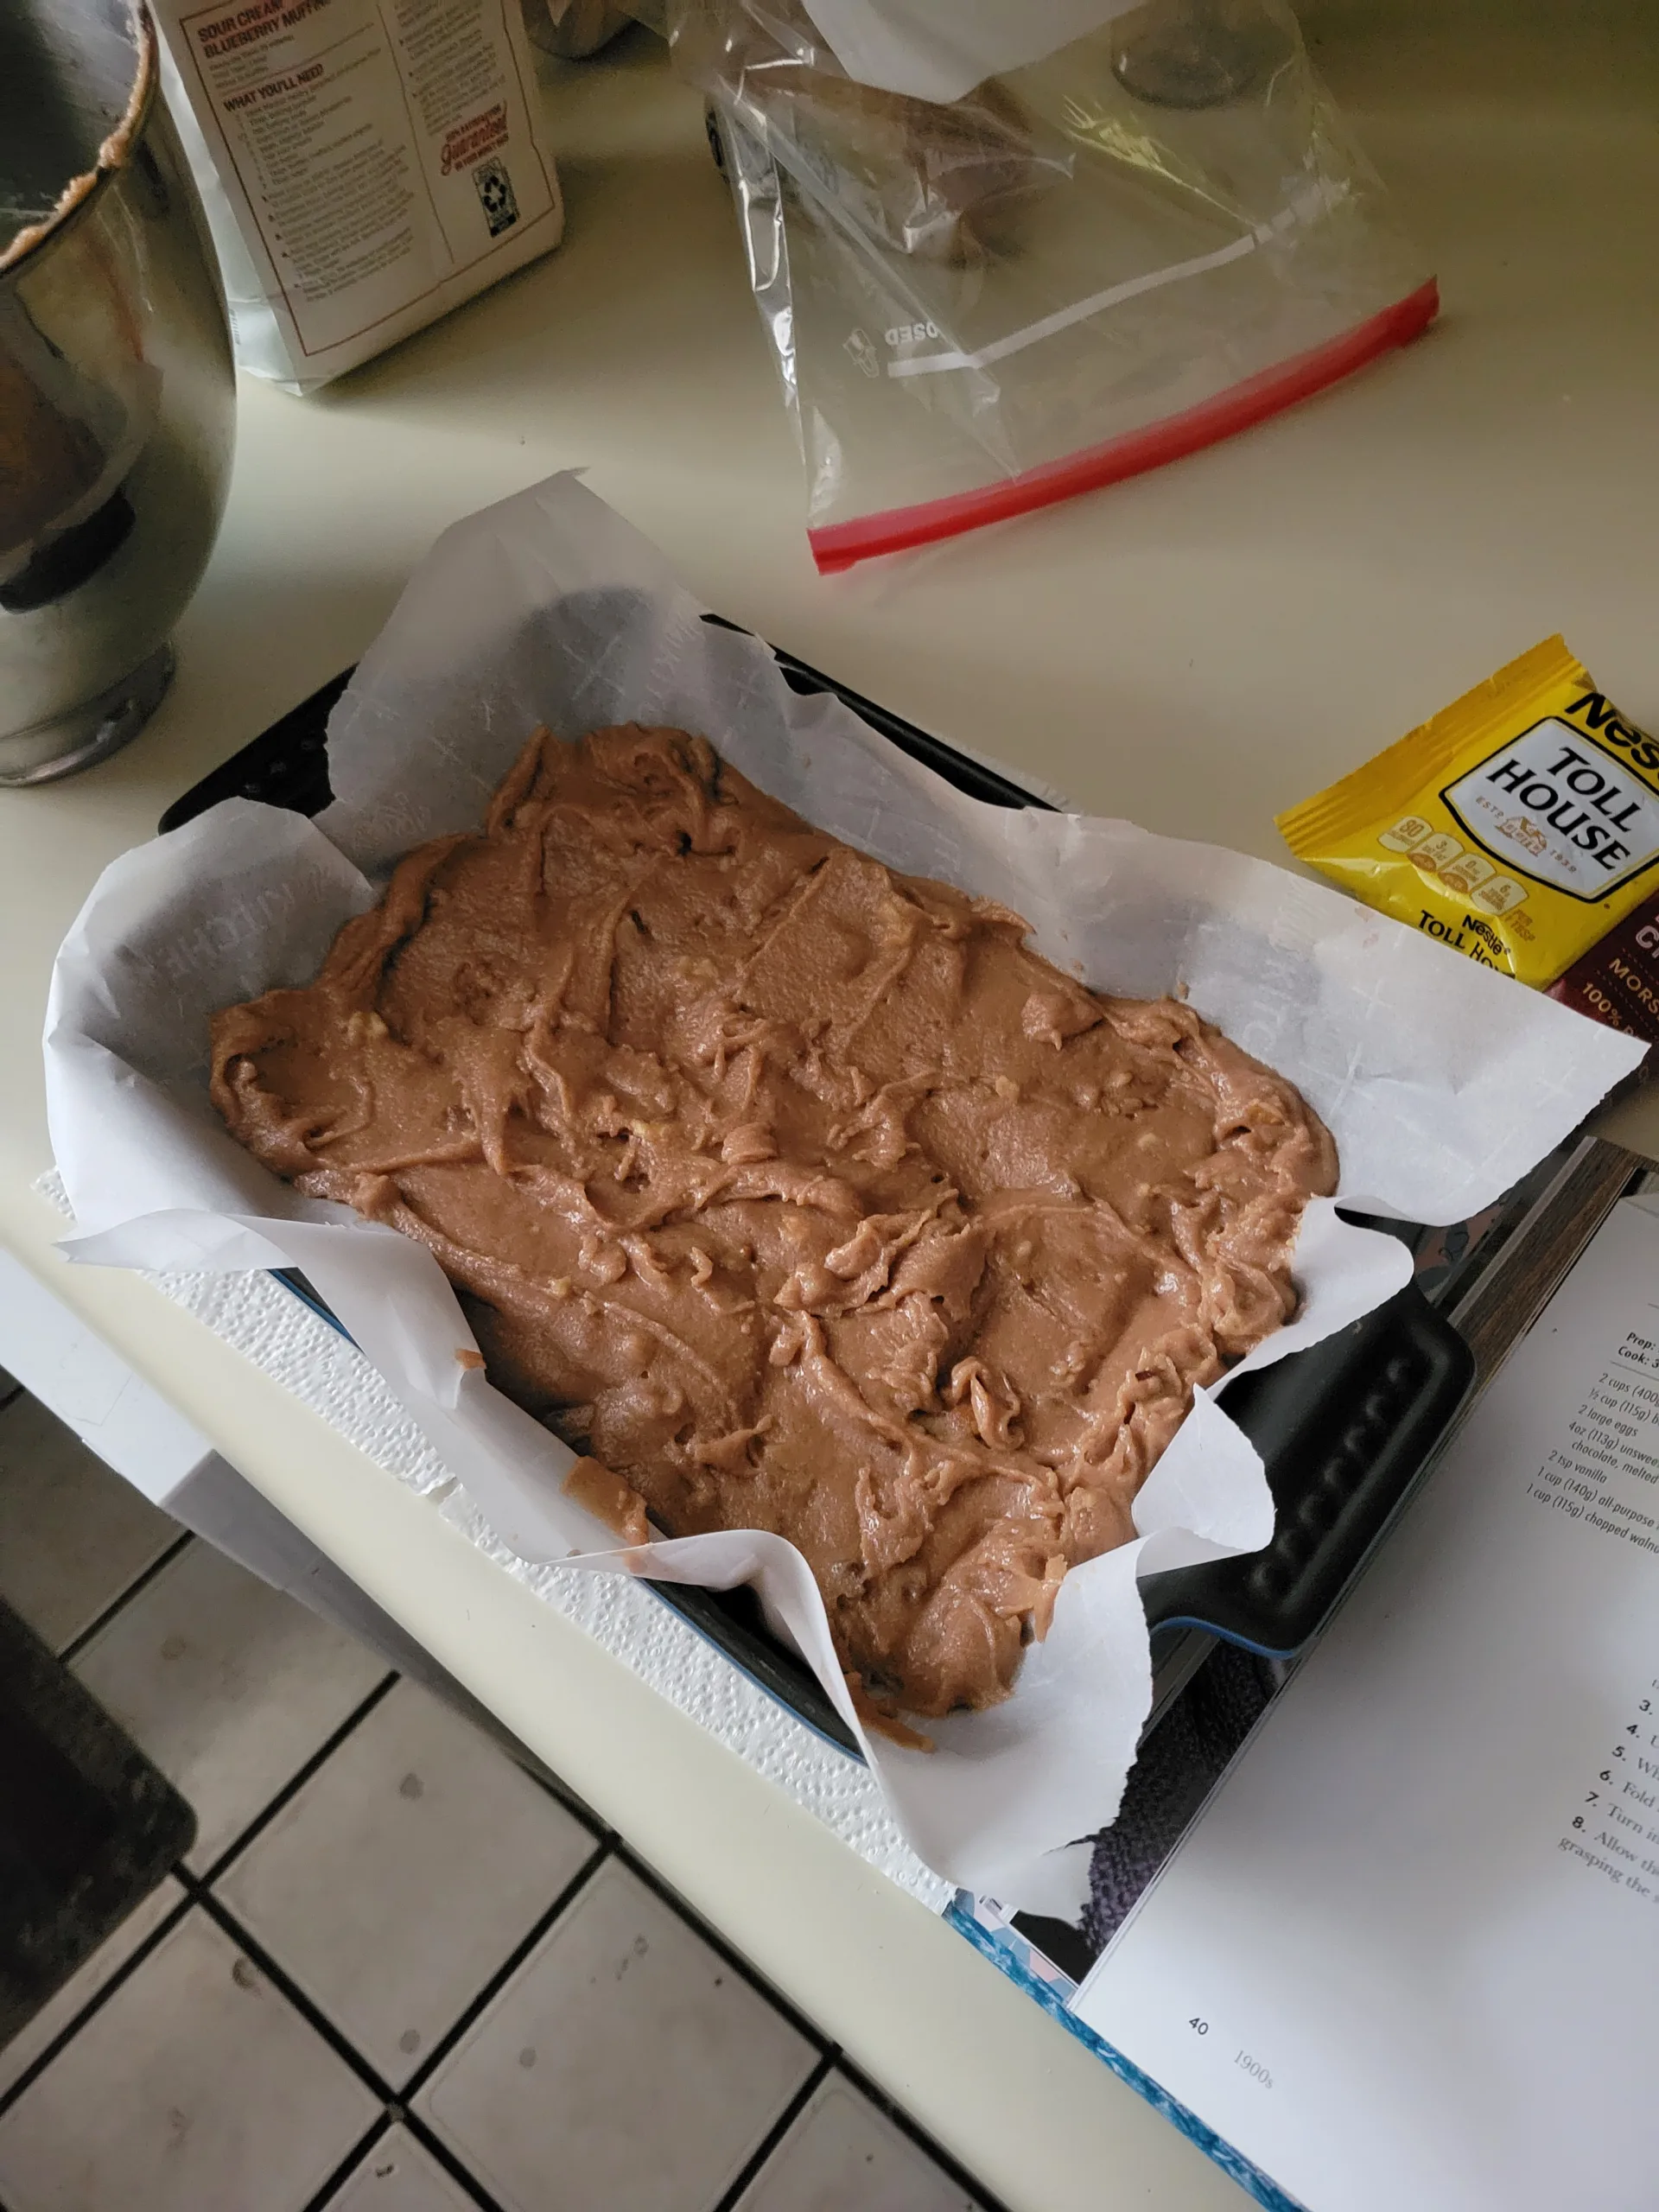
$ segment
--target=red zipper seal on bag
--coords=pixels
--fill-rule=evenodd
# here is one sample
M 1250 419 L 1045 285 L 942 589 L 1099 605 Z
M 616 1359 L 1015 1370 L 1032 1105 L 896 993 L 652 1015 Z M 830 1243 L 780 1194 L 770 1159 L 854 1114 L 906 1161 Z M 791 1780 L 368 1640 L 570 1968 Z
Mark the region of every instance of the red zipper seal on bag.
M 1234 435 L 1339 380 L 1389 350 L 1416 339 L 1440 312 L 1438 285 L 1432 278 L 1415 291 L 1338 336 L 1266 370 L 1185 410 L 1055 462 L 1044 464 L 979 489 L 807 531 L 810 547 L 820 574 L 837 573 L 866 558 L 930 543 L 990 523 L 1010 518 L 1158 467 Z

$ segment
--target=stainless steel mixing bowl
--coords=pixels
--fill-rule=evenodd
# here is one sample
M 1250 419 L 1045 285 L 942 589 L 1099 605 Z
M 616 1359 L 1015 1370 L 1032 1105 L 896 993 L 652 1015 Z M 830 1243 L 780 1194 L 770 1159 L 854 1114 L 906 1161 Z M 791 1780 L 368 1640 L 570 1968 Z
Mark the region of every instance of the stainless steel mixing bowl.
M 173 670 L 169 635 L 204 570 L 219 522 L 234 442 L 234 372 L 223 298 L 201 208 L 158 90 L 156 35 L 146 15 L 123 0 L 4 0 L 0 8 L 0 785 L 35 783 L 90 766 L 132 738 L 161 698 Z

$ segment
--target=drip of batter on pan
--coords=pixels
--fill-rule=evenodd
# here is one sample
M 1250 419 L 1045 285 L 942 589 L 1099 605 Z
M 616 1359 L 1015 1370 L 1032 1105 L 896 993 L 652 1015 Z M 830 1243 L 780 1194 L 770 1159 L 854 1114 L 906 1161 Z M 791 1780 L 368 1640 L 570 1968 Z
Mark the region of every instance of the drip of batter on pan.
M 310 987 L 272 991 L 214 1017 L 213 1098 L 233 1134 L 279 1175 L 424 1243 L 458 1287 L 494 1382 L 639 1498 L 664 1532 L 762 1528 L 794 1541 L 817 1576 L 842 1660 L 880 1710 L 934 1716 L 1005 1697 L 1027 1642 L 1045 1633 L 1065 1571 L 1132 1536 L 1131 1503 L 1193 1395 L 1295 1311 L 1290 1256 L 1306 1199 L 1335 1188 L 1332 1141 L 1295 1090 L 1179 1003 L 1097 995 L 1028 950 L 1019 916 L 940 883 L 903 876 L 798 818 L 686 733 L 624 726 L 569 744 L 538 731 L 495 796 L 483 834 L 440 837 L 401 862 L 380 905 L 346 925 Z

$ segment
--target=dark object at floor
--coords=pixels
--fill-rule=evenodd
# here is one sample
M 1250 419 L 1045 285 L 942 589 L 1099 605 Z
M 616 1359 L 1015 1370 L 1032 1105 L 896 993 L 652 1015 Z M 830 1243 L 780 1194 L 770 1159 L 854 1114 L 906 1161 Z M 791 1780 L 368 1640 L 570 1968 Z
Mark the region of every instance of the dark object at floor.
M 192 1809 L 47 1646 L 8 1609 L 0 1605 L 0 2045 L 15 2035 L 130 1914 L 194 1841 L 196 1823 Z

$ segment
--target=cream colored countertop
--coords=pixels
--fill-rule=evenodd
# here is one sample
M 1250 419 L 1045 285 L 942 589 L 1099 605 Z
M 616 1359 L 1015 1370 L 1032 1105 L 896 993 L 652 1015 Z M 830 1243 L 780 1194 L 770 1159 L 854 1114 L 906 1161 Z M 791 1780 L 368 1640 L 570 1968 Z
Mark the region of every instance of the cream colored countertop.
M 797 466 L 696 104 L 671 83 L 645 35 L 551 86 L 570 223 L 564 249 L 352 380 L 308 403 L 245 385 L 232 505 L 213 564 L 180 632 L 181 674 L 154 727 L 126 754 L 70 784 L 0 796 L 0 1236 L 372 1594 L 621 1830 L 660 1872 L 1015 2210 L 1238 2205 L 1234 2185 L 957 1938 L 237 1356 L 136 1277 L 62 1265 L 50 1248 L 60 1224 L 31 1186 L 48 1164 L 37 1044 L 52 954 L 102 865 L 150 831 L 168 801 L 363 649 L 435 532 L 456 516 L 569 465 L 658 541 L 704 601 L 940 734 L 1032 769 L 1090 808 L 1277 858 L 1273 813 L 1386 742 L 1536 639 L 1560 627 L 1630 715 L 1659 722 L 1653 522 L 1659 461 L 1653 225 L 1659 205 L 1659 41 L 1641 6 L 1458 14 L 1402 4 L 1309 10 L 1325 72 L 1433 259 L 1447 303 L 1442 325 L 1415 349 L 1228 447 L 1048 514 L 861 575 L 822 582 L 806 556 Z M 1659 1149 L 1653 1106 L 1622 1122 L 1625 1138 Z

